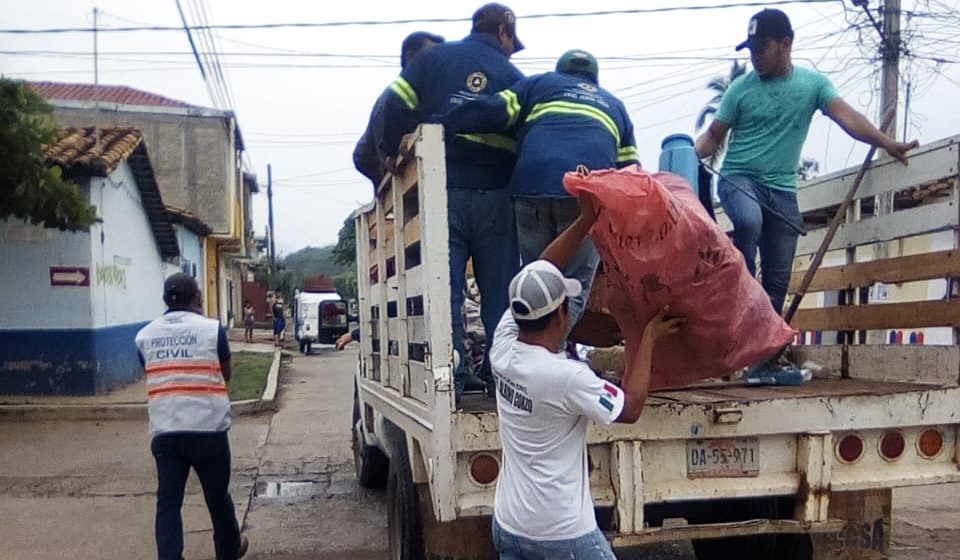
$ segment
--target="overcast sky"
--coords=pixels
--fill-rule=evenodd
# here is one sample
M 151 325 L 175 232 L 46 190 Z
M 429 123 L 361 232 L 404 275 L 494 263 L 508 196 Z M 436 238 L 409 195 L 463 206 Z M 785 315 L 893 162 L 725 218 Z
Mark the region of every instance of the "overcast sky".
M 373 101 L 399 71 L 399 44 L 410 31 L 427 30 L 454 40 L 467 35 L 470 21 L 214 31 L 215 40 L 253 168 L 265 188 L 267 162 L 273 165 L 277 249 L 282 253 L 335 242 L 340 225 L 353 209 L 371 199 L 372 187 L 352 166 L 351 151 L 367 121 Z M 518 16 L 517 32 L 527 48 L 512 59 L 526 75 L 551 70 L 557 57 L 570 48 L 584 48 L 600 59 L 600 84 L 624 100 L 634 123 L 642 163 L 655 168 L 661 139 L 672 132 L 693 134 L 696 115 L 712 95 L 703 88 L 713 76 L 724 74 L 738 54 L 732 48 L 745 38 L 748 18 L 760 8 L 753 6 L 693 11 L 565 17 L 525 17 L 535 15 L 719 4 L 716 0 L 591 1 L 527 0 L 510 4 Z M 907 46 L 915 57 L 903 62 L 898 129 L 902 132 L 906 82 L 910 82 L 909 136 L 925 143 L 960 133 L 960 53 L 958 0 L 903 0 Z M 852 4 L 837 1 L 780 5 L 792 19 L 796 35 L 794 62 L 826 72 L 847 101 L 875 120 L 880 97 L 876 31 L 862 26 L 866 19 Z M 214 106 L 183 31 L 100 32 L 99 80 L 104 84 L 126 85 L 204 106 Z M 482 2 L 312 1 L 180 0 L 191 24 L 198 24 L 203 15 L 210 24 L 319 23 L 468 18 Z M 174 0 L 31 0 L 5 3 L 2 28 L 91 27 L 94 6 L 100 8 L 100 28 L 182 24 Z M 93 41 L 91 33 L 0 35 L 0 72 L 13 78 L 90 83 L 94 82 Z M 803 153 L 819 161 L 822 173 L 857 164 L 867 150 L 818 113 Z M 263 235 L 267 217 L 265 189 L 253 202 L 257 235 Z

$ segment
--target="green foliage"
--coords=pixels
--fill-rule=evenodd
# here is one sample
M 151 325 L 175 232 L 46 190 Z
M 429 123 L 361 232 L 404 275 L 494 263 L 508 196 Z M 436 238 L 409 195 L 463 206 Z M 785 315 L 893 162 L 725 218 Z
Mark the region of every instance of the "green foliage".
M 355 269 L 335 278 L 335 284 L 337 292 L 343 299 L 355 299 L 358 297 L 357 276 L 356 270 Z
M 355 269 L 356 261 L 356 240 L 355 221 L 352 216 L 348 216 L 338 234 L 338 240 L 333 250 L 333 254 L 335 259 L 339 264 L 350 267 Z
M 97 221 L 96 212 L 77 185 L 63 179 L 60 167 L 46 165 L 43 149 L 55 141 L 56 128 L 49 116 L 52 109 L 23 82 L 0 78 L 0 179 L 0 219 L 12 216 L 46 227 L 73 231 L 86 230 Z
M 334 255 L 334 244 L 321 247 L 314 247 L 310 246 L 285 256 L 282 260 L 283 269 L 291 272 L 299 280 L 311 276 L 321 275 L 335 277 L 349 270 L 348 266 L 338 263 Z

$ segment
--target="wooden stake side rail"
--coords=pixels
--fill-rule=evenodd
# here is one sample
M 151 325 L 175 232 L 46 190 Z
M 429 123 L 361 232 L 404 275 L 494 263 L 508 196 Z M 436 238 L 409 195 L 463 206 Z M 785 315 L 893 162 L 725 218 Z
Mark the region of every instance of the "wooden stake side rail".
M 863 184 L 855 199 L 862 200 L 910 190 L 923 194 L 924 189 L 935 188 L 939 196 L 926 198 L 921 196 L 916 206 L 871 215 L 857 211 L 848 214 L 848 221 L 841 225 L 831 244 L 831 250 L 847 250 L 847 264 L 819 269 L 806 289 L 800 286 L 807 270 L 794 271 L 788 294 L 816 292 L 846 292 L 846 305 L 830 307 L 798 309 L 790 322 L 791 326 L 801 331 L 858 331 L 960 327 L 960 301 L 949 288 L 951 279 L 960 277 L 960 251 L 957 244 L 957 232 L 960 227 L 960 153 L 960 135 L 919 147 L 911 156 L 909 166 L 904 166 L 887 158 L 874 162 L 863 177 Z M 844 170 L 802 185 L 798 191 L 798 203 L 804 214 L 826 211 L 835 206 L 841 193 L 854 176 L 851 170 Z M 912 295 L 893 302 L 867 302 L 864 290 L 878 283 L 896 285 L 940 279 L 948 281 L 946 299 L 921 299 L 938 297 L 912 291 Z M 929 239 L 928 252 L 886 257 L 889 247 L 885 243 L 916 238 Z M 797 255 L 801 259 L 812 253 L 820 246 L 827 228 L 812 229 L 798 242 Z M 879 257 L 869 261 L 853 262 L 861 253 L 857 250 L 872 246 Z M 953 241 L 944 249 L 943 233 L 933 245 L 936 232 L 952 232 Z M 921 242 L 912 243 L 914 251 Z
M 933 327 L 960 327 L 960 300 L 955 299 L 944 301 L 933 301 L 845 306 L 798 310 L 791 322 L 793 328 L 803 331 L 837 331 L 926 328 Z
M 807 293 L 868 287 L 877 282 L 881 282 L 889 284 L 960 276 L 960 250 L 951 249 L 942 251 L 856 263 L 846 265 L 822 268 L 818 270 L 809 288 Z M 792 273 L 789 291 L 794 292 L 803 277 L 804 271 L 800 271 Z

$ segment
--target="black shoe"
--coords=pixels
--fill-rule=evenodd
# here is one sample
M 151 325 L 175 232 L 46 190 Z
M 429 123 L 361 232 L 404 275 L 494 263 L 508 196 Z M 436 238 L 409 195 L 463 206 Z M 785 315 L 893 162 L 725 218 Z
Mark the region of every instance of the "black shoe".
M 487 391 L 487 384 L 485 380 L 478 376 L 472 373 L 467 373 L 465 381 L 465 391 L 474 392 Z
M 244 535 L 240 535 L 240 544 L 235 558 L 239 559 L 246 555 L 249 547 L 249 539 Z

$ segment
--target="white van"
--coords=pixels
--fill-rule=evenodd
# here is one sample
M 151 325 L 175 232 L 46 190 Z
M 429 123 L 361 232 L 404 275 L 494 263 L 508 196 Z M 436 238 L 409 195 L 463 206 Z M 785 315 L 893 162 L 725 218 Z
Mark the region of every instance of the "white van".
M 347 332 L 348 328 L 346 302 L 335 292 L 316 293 L 312 292 L 301 292 L 295 296 L 293 309 L 294 319 L 294 333 L 301 352 L 305 354 L 309 354 L 313 343 L 333 344 L 339 336 Z

